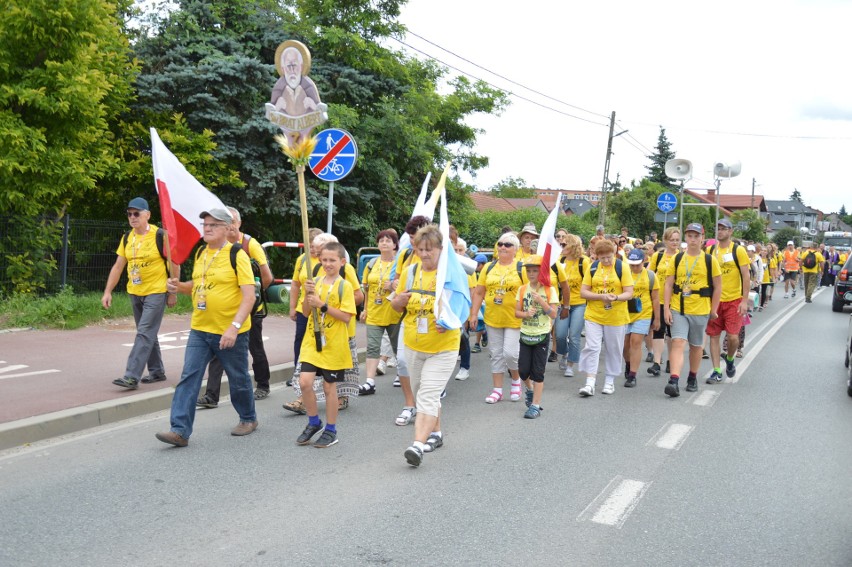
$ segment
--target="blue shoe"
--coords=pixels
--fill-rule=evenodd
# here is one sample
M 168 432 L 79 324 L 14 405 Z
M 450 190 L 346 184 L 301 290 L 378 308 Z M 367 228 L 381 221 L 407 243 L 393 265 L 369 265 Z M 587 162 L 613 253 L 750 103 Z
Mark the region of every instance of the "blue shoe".
M 538 418 L 541 414 L 541 409 L 534 405 L 530 405 L 524 415 L 524 418 L 529 419 L 534 419 Z
M 302 446 L 310 444 L 311 439 L 315 434 L 324 429 L 322 422 L 316 426 L 308 424 L 302 433 L 298 438 L 296 442 L 297 444 Z
M 735 361 L 733 360 L 728 360 L 726 356 L 725 360 L 726 364 L 726 374 L 729 378 L 733 378 L 736 374 Z
M 474 353 L 481 353 L 482 349 L 482 347 L 478 344 L 474 344 L 471 348 L 471 352 Z
M 706 380 L 707 385 L 708 384 L 717 384 L 722 382 L 723 381 L 723 377 L 721 373 L 714 370 L 710 377 Z
M 526 389 L 525 394 L 525 403 L 528 408 L 531 406 L 533 398 L 533 390 L 529 389 Z

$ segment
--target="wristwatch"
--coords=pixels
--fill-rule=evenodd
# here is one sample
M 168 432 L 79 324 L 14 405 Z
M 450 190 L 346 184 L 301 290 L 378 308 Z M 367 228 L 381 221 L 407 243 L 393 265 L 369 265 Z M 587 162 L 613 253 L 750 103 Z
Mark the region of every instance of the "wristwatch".
M 327 312 L 329 307 L 327 303 L 325 303 L 320 307 L 320 311 L 323 313 L 325 313 Z
M 235 321 L 232 321 L 231 325 L 235 327 L 238 330 L 240 330 L 242 325 L 239 323 Z

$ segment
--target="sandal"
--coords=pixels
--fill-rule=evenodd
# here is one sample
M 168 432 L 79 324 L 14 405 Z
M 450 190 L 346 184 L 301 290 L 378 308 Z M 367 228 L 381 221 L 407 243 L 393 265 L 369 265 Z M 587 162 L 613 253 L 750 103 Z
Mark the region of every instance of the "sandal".
M 521 396 L 521 382 L 512 382 L 510 390 L 510 401 L 516 402 L 520 400 Z
M 485 402 L 489 404 L 493 404 L 497 403 L 501 401 L 503 397 L 502 393 L 495 390 L 491 390 L 493 391 L 486 397 Z
M 735 357 L 738 358 L 743 358 L 743 351 L 740 349 L 739 348 L 736 352 Z
M 401 387 L 401 385 L 399 377 L 398 376 L 394 379 L 393 383 L 393 387 Z
M 439 436 L 433 433 L 432 433 L 427 440 L 424 445 L 423 450 L 424 453 L 429 453 L 434 451 L 438 448 L 440 448 L 443 444 L 442 436 Z
M 306 410 L 302 401 L 301 398 L 299 398 L 291 402 L 283 404 L 283 408 L 289 411 L 302 415 L 306 415 Z
M 395 423 L 399 426 L 405 426 L 412 422 L 415 418 L 416 414 L 416 407 L 409 407 L 405 406 L 399 416 L 396 419 Z

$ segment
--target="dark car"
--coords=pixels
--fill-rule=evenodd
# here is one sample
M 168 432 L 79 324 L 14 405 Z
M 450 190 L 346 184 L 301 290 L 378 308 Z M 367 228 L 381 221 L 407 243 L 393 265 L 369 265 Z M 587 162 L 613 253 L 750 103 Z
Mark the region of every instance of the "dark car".
M 846 296 L 848 291 L 852 291 L 852 253 L 850 253 L 844 265 L 842 266 L 835 279 L 835 284 L 833 288 L 832 303 L 832 311 L 840 313 L 845 305 L 852 303 L 852 299 Z
M 850 317 L 848 329 L 845 345 L 845 365 L 847 369 L 847 392 L 850 397 L 852 397 L 852 316 Z M 845 300 L 848 302 L 852 302 L 852 291 L 850 291 L 845 294 Z

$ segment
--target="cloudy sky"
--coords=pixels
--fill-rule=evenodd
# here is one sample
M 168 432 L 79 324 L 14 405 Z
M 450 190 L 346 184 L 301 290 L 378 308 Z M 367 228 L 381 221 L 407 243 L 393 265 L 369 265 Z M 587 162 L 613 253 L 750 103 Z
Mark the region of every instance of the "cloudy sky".
M 678 157 L 693 161 L 694 178 L 686 187 L 712 188 L 715 162 L 741 160 L 742 175 L 722 182 L 723 193 L 750 194 L 754 178 L 757 192 L 769 199 L 786 199 L 796 187 L 807 204 L 827 212 L 852 208 L 852 191 L 843 165 L 852 157 L 852 77 L 847 60 L 852 50 L 852 0 L 750 0 L 705 2 L 616 0 L 592 2 L 450 0 L 409 0 L 400 19 L 412 32 L 403 40 L 410 46 L 394 45 L 422 58 L 415 49 L 515 94 L 510 107 L 499 117 L 473 117 L 469 123 L 485 130 L 476 149 L 492 161 L 472 182 L 483 190 L 509 176 L 520 177 L 538 188 L 598 189 L 602 182 L 610 113 L 616 111 L 615 133 L 628 131 L 614 139 L 610 178 L 625 183 L 642 178 L 662 125 Z

